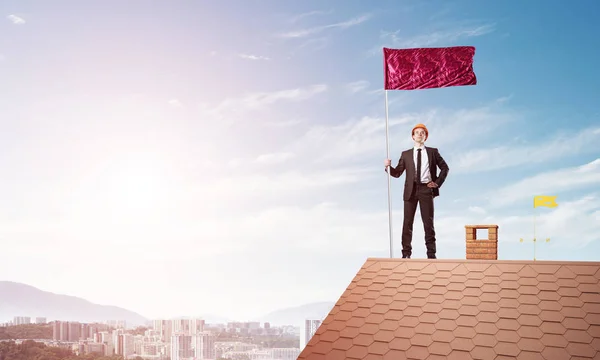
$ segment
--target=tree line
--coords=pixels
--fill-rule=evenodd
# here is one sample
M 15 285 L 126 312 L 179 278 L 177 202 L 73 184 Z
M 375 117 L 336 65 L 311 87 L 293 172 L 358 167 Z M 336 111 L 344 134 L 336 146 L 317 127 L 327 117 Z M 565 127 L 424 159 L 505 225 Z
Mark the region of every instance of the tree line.
M 52 325 L 48 324 L 24 324 L 22 325 L 0 327 L 0 340 L 32 339 L 33 340 L 52 339 L 53 334 Z
M 46 346 L 45 344 L 31 340 L 26 340 L 19 344 L 13 341 L 0 341 L 0 360 L 123 360 L 123 356 L 106 356 L 99 354 L 94 354 L 78 355 L 70 349 L 50 346 Z

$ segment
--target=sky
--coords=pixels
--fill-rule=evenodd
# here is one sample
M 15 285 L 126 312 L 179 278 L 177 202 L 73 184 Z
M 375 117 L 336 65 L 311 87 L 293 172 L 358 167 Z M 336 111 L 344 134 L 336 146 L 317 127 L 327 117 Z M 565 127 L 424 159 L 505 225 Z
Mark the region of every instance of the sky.
M 478 85 L 438 89 L 388 92 L 391 160 L 396 164 L 402 151 L 412 147 L 410 131 L 416 123 L 425 123 L 430 133 L 425 146 L 437 147 L 451 169 L 435 201 L 435 226 L 439 259 L 465 259 L 465 224 L 498 224 L 500 260 L 533 260 L 534 218 L 537 239 L 551 239 L 536 246 L 537 260 L 600 261 L 600 50 L 595 45 L 600 28 L 596 18 L 599 2 L 530 1 L 526 2 L 430 1 L 182 1 L 159 2 L 106 0 L 101 2 L 4 0 L 0 4 L 0 274 L 0 279 L 21 282 L 52 292 L 82 297 L 92 302 L 124 307 L 151 318 L 213 314 L 242 321 L 282 308 L 323 301 L 336 302 L 368 257 L 389 258 L 388 202 L 382 48 L 476 46 L 474 65 Z M 393 257 L 401 257 L 403 178 L 392 179 Z M 419 211 L 414 224 L 413 258 L 427 257 Z M 533 195 L 557 196 L 557 208 L 533 208 Z

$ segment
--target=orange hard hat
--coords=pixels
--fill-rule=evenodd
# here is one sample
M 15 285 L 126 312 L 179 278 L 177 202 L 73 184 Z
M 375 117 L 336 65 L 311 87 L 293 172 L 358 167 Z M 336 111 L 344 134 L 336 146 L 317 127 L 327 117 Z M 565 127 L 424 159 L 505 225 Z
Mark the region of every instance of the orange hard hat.
M 424 124 L 417 124 L 412 130 L 411 135 L 414 135 L 414 131 L 419 128 L 421 128 L 425 131 L 426 139 L 428 138 L 428 130 Z

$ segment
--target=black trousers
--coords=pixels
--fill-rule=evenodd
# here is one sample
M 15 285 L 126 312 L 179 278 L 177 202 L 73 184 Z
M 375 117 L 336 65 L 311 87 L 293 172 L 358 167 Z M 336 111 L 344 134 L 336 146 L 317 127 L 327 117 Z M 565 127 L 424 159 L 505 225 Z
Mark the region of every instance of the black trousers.
M 420 208 L 420 212 L 424 228 L 425 236 L 425 243 L 427 250 L 427 255 L 429 259 L 435 257 L 436 251 L 436 242 L 434 224 L 434 202 L 432 189 L 427 187 L 426 184 L 421 184 L 415 183 L 409 200 L 404 202 L 404 217 L 402 233 L 402 252 L 403 256 L 411 256 L 412 252 L 412 240 L 414 219 L 418 203 Z

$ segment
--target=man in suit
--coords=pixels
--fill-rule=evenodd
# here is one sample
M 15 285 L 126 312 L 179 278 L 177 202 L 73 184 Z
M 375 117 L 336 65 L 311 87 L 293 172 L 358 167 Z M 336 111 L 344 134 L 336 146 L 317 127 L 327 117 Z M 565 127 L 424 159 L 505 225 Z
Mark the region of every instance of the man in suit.
M 434 225 L 434 198 L 439 195 L 439 190 L 448 175 L 449 167 L 440 154 L 437 148 L 425 147 L 424 144 L 428 137 L 428 131 L 425 125 L 419 124 L 412 129 L 412 138 L 414 142 L 414 147 L 402 152 L 397 167 L 392 167 L 390 158 L 385 160 L 385 170 L 389 172 L 392 177 L 398 178 L 406 171 L 403 200 L 404 200 L 404 217 L 402 235 L 402 258 L 410 258 L 412 251 L 412 242 L 413 226 L 417 205 L 418 203 L 424 227 L 426 248 L 428 258 L 436 259 L 436 241 Z M 438 166 L 441 171 L 438 177 L 437 170 Z

